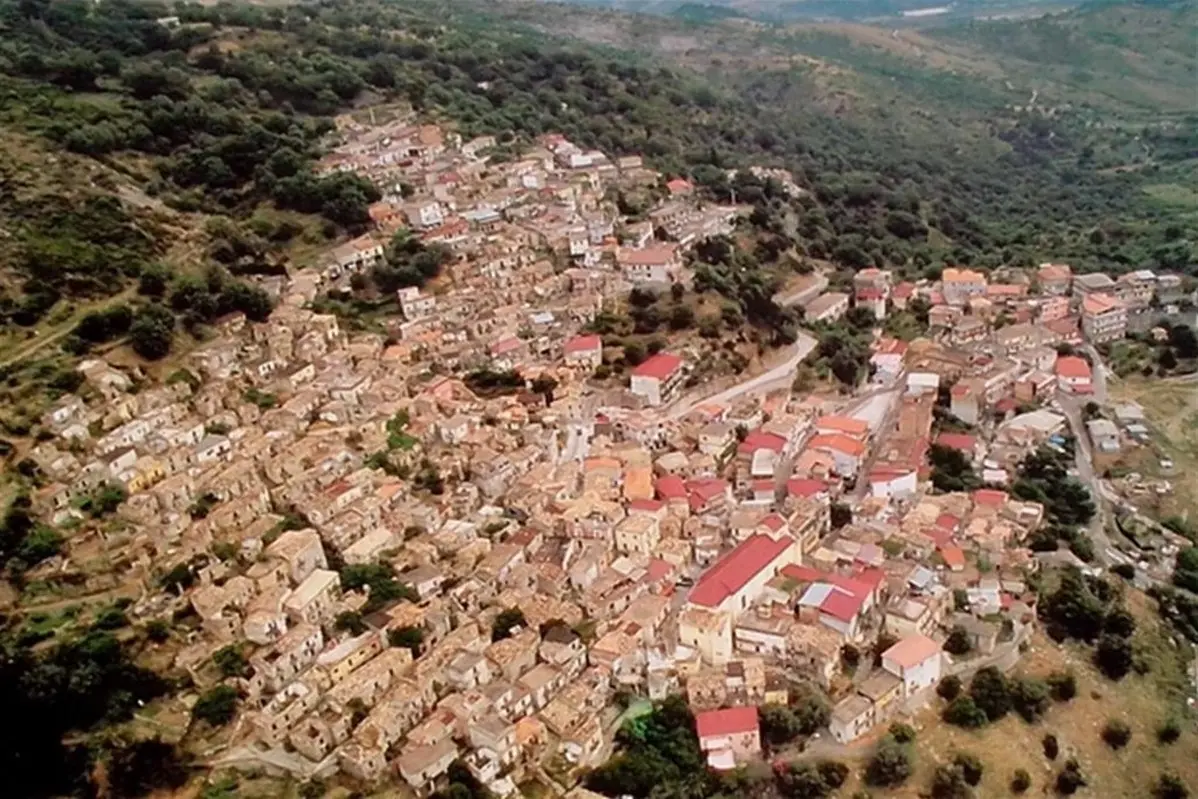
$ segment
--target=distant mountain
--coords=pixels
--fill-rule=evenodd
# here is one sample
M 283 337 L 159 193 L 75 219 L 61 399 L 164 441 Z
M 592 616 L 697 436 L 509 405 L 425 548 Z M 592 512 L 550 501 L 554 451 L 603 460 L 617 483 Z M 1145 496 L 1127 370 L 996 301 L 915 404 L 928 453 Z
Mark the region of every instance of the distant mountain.
M 893 18 L 914 21 L 937 17 L 1029 16 L 1050 11 L 1058 11 L 1081 4 L 1076 0 L 710 0 L 702 3 L 684 2 L 677 0 L 563 0 L 571 4 L 672 17 L 694 22 L 705 22 L 736 18 L 776 23 L 823 19 L 852 21 Z

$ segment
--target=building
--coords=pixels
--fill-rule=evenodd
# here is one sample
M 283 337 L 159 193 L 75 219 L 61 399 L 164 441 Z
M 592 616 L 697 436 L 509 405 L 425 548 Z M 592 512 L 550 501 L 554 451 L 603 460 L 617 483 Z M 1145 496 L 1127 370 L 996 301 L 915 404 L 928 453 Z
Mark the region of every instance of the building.
M 847 311 L 849 307 L 849 295 L 839 292 L 831 292 L 820 295 L 805 306 L 804 311 L 805 319 L 812 322 L 833 322 L 841 318 Z
M 954 306 L 966 306 L 972 298 L 985 296 L 987 289 L 987 281 L 985 275 L 975 270 L 948 267 L 943 270 L 941 281 L 942 285 L 941 291 L 947 304 Z
M 1137 270 L 1119 276 L 1115 282 L 1113 293 L 1116 298 L 1122 301 L 1127 308 L 1132 309 L 1148 308 L 1154 297 L 1157 280 L 1156 275 L 1150 270 Z
M 1064 264 L 1045 263 L 1040 265 L 1037 275 L 1037 283 L 1042 294 L 1053 296 L 1063 296 L 1069 294 L 1072 281 L 1072 275 L 1071 266 Z
M 775 538 L 759 533 L 748 538 L 704 572 L 689 594 L 687 603 L 715 611 L 743 612 L 764 590 L 766 583 L 779 573 L 784 566 L 801 561 L 798 544 L 792 537 L 785 535 Z
M 1088 434 L 1096 450 L 1103 453 L 1113 453 L 1120 450 L 1120 442 L 1118 429 L 1114 423 L 1106 419 L 1094 419 L 1086 423 Z
M 903 681 L 903 696 L 909 697 L 924 689 L 934 686 L 940 681 L 942 661 L 940 644 L 925 635 L 915 635 L 902 639 L 884 652 L 882 656 L 882 668 Z
M 1127 334 L 1127 310 L 1124 303 L 1113 295 L 1097 293 L 1084 296 L 1082 303 L 1082 329 L 1085 339 L 1092 344 L 1103 343 L 1121 339 Z
M 1058 386 L 1064 391 L 1076 394 L 1088 394 L 1093 392 L 1093 378 L 1090 364 L 1083 358 L 1076 356 L 1059 356 L 1056 361 L 1054 369 L 1057 379 Z
M 631 375 L 630 389 L 632 393 L 644 398 L 650 406 L 659 406 L 672 400 L 681 384 L 684 376 L 683 361 L 679 356 L 667 353 L 658 353 L 634 368 Z
M 1074 298 L 1080 299 L 1092 294 L 1113 294 L 1117 285 L 1108 275 L 1101 273 L 1090 273 L 1076 276 L 1072 283 L 1072 294 Z
M 603 347 L 601 337 L 597 335 L 581 335 L 566 341 L 563 348 L 564 359 L 567 366 L 580 367 L 591 369 L 598 367 L 602 362 Z
M 678 281 L 681 269 L 681 263 L 676 245 L 657 245 L 639 249 L 622 249 L 617 257 L 620 268 L 627 280 L 635 285 L 658 284 L 669 284 Z
M 756 707 L 735 707 L 701 712 L 695 716 L 696 729 L 701 750 L 706 754 L 709 767 L 726 772 L 761 756 L 758 712 Z

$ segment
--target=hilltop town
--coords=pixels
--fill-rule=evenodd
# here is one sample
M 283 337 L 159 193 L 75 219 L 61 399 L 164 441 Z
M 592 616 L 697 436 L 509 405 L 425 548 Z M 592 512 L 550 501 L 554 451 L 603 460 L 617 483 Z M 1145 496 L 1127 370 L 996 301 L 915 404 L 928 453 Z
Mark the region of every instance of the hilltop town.
M 489 136 L 464 142 L 454 131 L 404 118 L 376 126 L 343 117 L 321 170 L 357 172 L 381 189 L 368 232 L 319 255 L 309 267 L 260 280 L 276 305 L 263 323 L 233 313 L 214 322 L 215 336 L 180 358 L 168 380 L 149 385 L 140 371 L 94 358 L 81 363 L 82 387 L 54 403 L 27 455 L 36 475 L 30 508 L 48 528 L 81 530 L 25 574 L 30 582 L 71 574 L 81 596 L 122 591 L 135 622 L 174 620 L 159 648 L 193 687 L 178 699 L 212 729 L 208 765 L 311 778 L 396 781 L 425 796 L 462 768 L 497 796 L 512 796 L 530 775 L 565 790 L 611 755 L 619 718 L 640 699 L 686 698 L 708 766 L 727 771 L 763 758 L 759 711 L 810 690 L 827 700 L 826 733 L 845 746 L 929 704 L 943 678 L 1016 663 L 1037 622 L 1036 573 L 1047 567 L 1128 567 L 1143 586 L 1168 580 L 1182 536 L 1154 525 L 1155 557 L 1110 538 L 1110 517 L 1126 501 L 1102 475 L 1122 452 L 1151 447 L 1142 412 L 1109 399 L 1103 351 L 1132 334 L 1193 361 L 1193 287 L 1178 276 L 1137 270 L 1114 278 L 1055 264 L 990 273 L 954 266 L 916 280 L 868 267 L 844 279 L 820 265 L 772 300 L 803 321 L 793 340 L 749 354 L 740 369 L 713 368 L 726 343 L 678 325 L 647 351 L 611 344 L 601 319 L 636 297 L 681 306 L 695 296 L 696 248 L 744 230 L 754 206 L 714 200 L 691 182 L 548 135 L 519 152 Z M 868 339 L 868 363 L 850 384 L 827 375 L 823 342 L 847 326 Z M 789 173 L 755 168 L 750 182 L 800 196 Z M 1076 490 L 1091 510 L 1073 517 L 1057 504 Z M 916 326 L 901 336 L 887 322 L 899 314 Z

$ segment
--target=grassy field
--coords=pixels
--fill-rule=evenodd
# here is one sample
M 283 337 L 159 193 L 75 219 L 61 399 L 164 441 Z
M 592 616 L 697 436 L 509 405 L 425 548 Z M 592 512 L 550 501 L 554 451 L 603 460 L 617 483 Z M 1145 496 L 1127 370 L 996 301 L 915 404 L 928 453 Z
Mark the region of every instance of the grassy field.
M 1152 444 L 1158 454 L 1173 461 L 1175 467 L 1166 474 L 1160 474 L 1158 458 L 1141 458 L 1142 475 L 1152 477 L 1164 477 L 1173 483 L 1173 492 L 1161 500 L 1161 515 L 1180 515 L 1190 520 L 1198 519 L 1198 382 L 1191 380 L 1160 380 L 1135 377 L 1113 382 L 1110 387 L 1112 399 L 1119 401 L 1136 401 L 1143 407 L 1150 427 L 1154 433 Z
M 939 704 L 924 711 L 913 723 L 919 732 L 914 746 L 916 771 L 906 784 L 893 790 L 869 789 L 873 799 L 914 799 L 927 796 L 935 768 L 958 752 L 972 753 L 983 761 L 985 769 L 976 797 L 1011 796 L 1008 786 L 1014 769 L 1024 768 L 1032 775 L 1033 785 L 1026 796 L 1054 795 L 1051 785 L 1067 757 L 1076 757 L 1089 784 L 1075 796 L 1111 799 L 1148 797 L 1153 780 L 1165 769 L 1178 773 L 1192 791 L 1198 790 L 1198 761 L 1193 757 L 1198 739 L 1198 728 L 1192 715 L 1182 719 L 1187 683 L 1184 653 L 1175 647 L 1157 619 L 1152 601 L 1138 592 L 1129 593 L 1129 606 L 1138 619 L 1135 647 L 1151 665 L 1151 672 L 1142 676 L 1133 674 L 1117 684 L 1105 679 L 1090 664 L 1088 651 L 1082 647 L 1057 645 L 1038 632 L 1033 638 L 1031 648 L 1013 673 L 1041 678 L 1054 671 L 1072 669 L 1078 680 L 1078 696 L 1068 703 L 1054 703 L 1042 721 L 1030 725 L 1014 714 L 980 730 L 971 732 L 941 722 Z M 1133 731 L 1131 741 L 1123 750 L 1112 751 L 1099 736 L 1103 727 L 1112 718 L 1124 719 Z M 1171 745 L 1159 744 L 1154 733 L 1159 725 L 1171 716 L 1182 722 L 1182 738 Z M 1051 762 L 1043 754 L 1041 739 L 1049 732 L 1058 738 L 1061 753 Z M 850 796 L 862 788 L 858 767 L 842 795 Z

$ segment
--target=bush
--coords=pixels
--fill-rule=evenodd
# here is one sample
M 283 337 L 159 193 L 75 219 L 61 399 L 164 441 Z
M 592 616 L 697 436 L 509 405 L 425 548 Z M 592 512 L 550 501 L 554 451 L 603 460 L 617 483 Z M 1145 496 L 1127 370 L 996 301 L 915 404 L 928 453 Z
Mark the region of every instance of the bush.
M 1038 720 L 1046 713 L 1051 702 L 1049 687 L 1045 682 L 1030 678 L 1018 678 L 1010 681 L 1010 693 L 1012 706 L 1019 715 L 1028 723 L 1033 723 Z
M 761 736 L 764 741 L 773 746 L 778 746 L 788 743 L 800 735 L 801 727 L 799 720 L 787 706 L 778 704 L 769 703 L 761 706 L 759 714 L 759 723 Z
M 944 644 L 944 649 L 951 654 L 960 656 L 968 653 L 972 648 L 971 638 L 963 626 L 957 625 L 952 628 Z
M 1159 743 L 1167 745 L 1176 742 L 1179 738 L 1181 734 L 1181 727 L 1178 721 L 1174 718 L 1168 718 L 1157 729 L 1156 736 Z
M 1073 795 L 1079 788 L 1087 786 L 1087 782 L 1081 772 L 1080 767 L 1076 759 L 1070 758 L 1066 763 L 1064 769 L 1058 773 L 1055 783 L 1056 792 L 1063 795 Z
M 954 757 L 953 762 L 961 771 L 967 783 L 971 786 L 976 786 L 980 781 L 984 770 L 984 766 L 980 759 L 969 753 L 959 753 Z
M 889 733 L 899 744 L 905 744 L 913 742 L 916 738 L 916 731 L 911 725 L 901 722 L 895 722 L 890 725 L 889 729 Z
M 1159 776 L 1152 789 L 1152 796 L 1156 799 L 1188 799 L 1190 794 L 1188 788 L 1178 776 L 1171 772 L 1165 772 Z
M 238 692 L 231 686 L 221 684 L 214 687 L 199 698 L 192 709 L 192 718 L 206 723 L 212 726 L 222 726 L 230 722 L 235 715 L 239 699 Z
M 1077 682 L 1073 671 L 1058 671 L 1050 674 L 1046 681 L 1052 696 L 1057 701 L 1064 702 L 1069 701 L 1077 695 Z
M 949 704 L 942 715 L 943 720 L 956 726 L 974 729 L 984 726 L 988 720 L 986 713 L 978 707 L 972 698 L 967 695 L 960 695 Z
M 147 305 L 140 309 L 136 314 L 129 330 L 130 342 L 132 347 L 137 354 L 148 360 L 157 360 L 166 356 L 170 351 L 173 339 L 175 320 L 173 314 L 167 309 L 159 305 Z
M 877 746 L 867 765 L 864 777 L 866 784 L 877 787 L 893 787 L 901 784 L 909 778 L 912 772 L 912 765 L 908 749 L 887 735 Z
M 969 694 L 978 708 L 984 712 L 989 721 L 996 721 L 1006 715 L 1012 707 L 1012 702 L 1008 680 L 996 667 L 991 666 L 980 669 L 970 681 Z
M 1014 771 L 1009 785 L 1012 793 L 1018 794 L 1022 794 L 1029 790 L 1032 783 L 1030 774 L 1026 769 L 1020 768 Z
M 930 792 L 932 799 L 970 799 L 972 792 L 960 768 L 951 764 L 941 764 L 936 769 L 934 773 Z
M 1059 743 L 1055 735 L 1051 734 L 1046 734 L 1042 739 L 1042 747 L 1045 757 L 1050 760 L 1055 760 L 1059 753 Z
M 832 760 L 821 760 L 817 762 L 816 767 L 824 783 L 832 790 L 840 789 L 846 781 L 849 773 L 849 767 L 840 762 Z
M 943 678 L 939 683 L 936 690 L 938 695 L 947 701 L 951 702 L 960 695 L 962 688 L 962 683 L 959 677 L 955 675 L 950 675 Z
M 1110 719 L 1106 724 L 1101 733 L 1103 740 L 1113 749 L 1117 750 L 1125 747 L 1130 740 L 1132 734 L 1130 728 L 1127 723 L 1119 719 Z
M 1110 679 L 1117 681 L 1121 679 L 1131 671 L 1134 660 L 1133 650 L 1130 642 L 1127 638 L 1111 634 L 1104 633 L 1099 639 L 1093 658 L 1096 666 L 1102 673 Z

